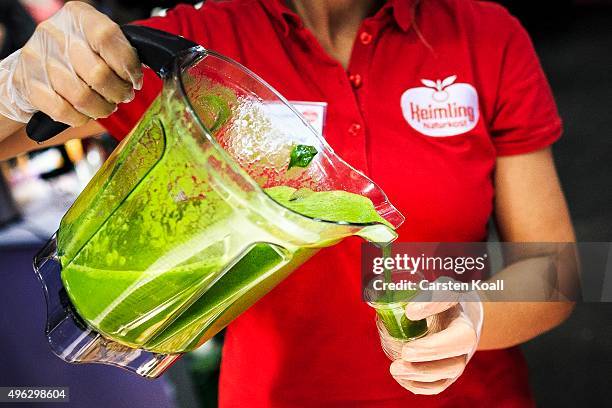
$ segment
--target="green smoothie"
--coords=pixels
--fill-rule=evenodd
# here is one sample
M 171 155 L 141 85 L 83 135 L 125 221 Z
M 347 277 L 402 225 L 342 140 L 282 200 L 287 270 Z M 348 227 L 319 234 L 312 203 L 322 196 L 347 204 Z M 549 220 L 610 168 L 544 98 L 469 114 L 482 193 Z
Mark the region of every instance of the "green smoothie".
M 133 346 L 161 352 L 182 352 L 197 347 L 202 340 L 201 336 L 226 307 L 230 306 L 232 298 L 257 284 L 259 280 L 276 268 L 287 267 L 281 255 L 271 246 L 259 243 L 244 257 L 218 280 L 218 273 L 225 261 L 223 251 L 208 251 L 207 255 L 196 261 L 158 271 L 130 269 L 101 269 L 72 262 L 66 265 L 62 273 L 64 284 L 79 315 L 97 330 L 116 341 Z M 362 196 L 342 191 L 314 192 L 310 190 L 280 186 L 267 189 L 266 193 L 280 204 L 294 211 L 312 218 L 330 221 L 342 221 L 350 223 L 386 223 L 375 210 L 370 200 Z M 97 243 L 109 242 L 110 238 L 99 232 L 87 246 L 93 260 Z M 130 254 L 129 245 L 122 248 Z M 137 229 L 132 220 L 130 229 Z M 194 298 L 199 299 L 190 304 Z

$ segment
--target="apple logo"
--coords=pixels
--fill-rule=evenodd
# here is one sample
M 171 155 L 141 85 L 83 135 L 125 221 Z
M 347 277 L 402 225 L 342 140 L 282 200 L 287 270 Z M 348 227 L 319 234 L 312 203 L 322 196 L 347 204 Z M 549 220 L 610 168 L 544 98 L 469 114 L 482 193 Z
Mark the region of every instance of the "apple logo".
M 465 83 L 456 83 L 457 76 L 453 75 L 441 80 L 421 79 L 422 87 L 408 89 L 402 94 L 400 102 L 403 115 L 410 126 L 419 132 L 428 136 L 439 137 L 454 136 L 468 132 L 475 127 L 479 119 L 479 105 L 477 91 L 472 85 Z

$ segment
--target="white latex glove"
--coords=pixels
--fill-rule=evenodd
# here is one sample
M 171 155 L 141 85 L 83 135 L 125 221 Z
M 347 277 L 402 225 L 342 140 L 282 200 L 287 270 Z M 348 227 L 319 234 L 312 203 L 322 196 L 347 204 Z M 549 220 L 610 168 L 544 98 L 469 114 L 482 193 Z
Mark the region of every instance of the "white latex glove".
M 26 123 L 35 111 L 43 111 L 55 120 L 74 126 L 84 125 L 90 118 L 106 117 L 114 111 L 118 103 L 134 99 L 134 89 L 142 87 L 142 69 L 136 53 L 122 33 L 118 25 L 89 5 L 72 0 L 52 17 L 39 25 L 26 45 L 0 62 L 0 114 L 15 121 Z
M 450 300 L 449 291 L 439 295 L 434 291 L 431 302 L 411 302 L 406 307 L 406 316 L 411 320 L 427 319 L 429 331 L 426 336 L 412 341 L 403 341 L 392 338 L 379 321 L 378 327 L 382 345 L 387 355 L 394 359 L 390 367 L 390 373 L 401 386 L 416 394 L 431 395 L 440 393 L 448 387 L 461 375 L 476 349 L 482 328 L 483 312 L 482 304 L 476 292 L 456 293 L 454 300 Z M 444 300 L 435 302 L 435 298 Z

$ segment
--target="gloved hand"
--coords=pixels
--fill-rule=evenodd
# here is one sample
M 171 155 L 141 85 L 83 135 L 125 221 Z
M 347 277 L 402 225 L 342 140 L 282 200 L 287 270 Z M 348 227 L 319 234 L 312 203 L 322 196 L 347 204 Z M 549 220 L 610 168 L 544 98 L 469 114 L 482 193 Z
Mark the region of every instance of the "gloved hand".
M 43 111 L 55 120 L 74 126 L 84 125 L 90 118 L 106 117 L 114 111 L 118 103 L 134 99 L 134 89 L 142 87 L 142 69 L 136 53 L 122 33 L 118 25 L 89 5 L 72 0 L 52 17 L 39 25 L 25 46 L 0 62 L 0 114 L 15 121 L 26 123 L 35 111 Z
M 482 327 L 483 313 L 482 304 L 477 292 L 455 293 L 450 297 L 449 292 L 439 293 L 433 292 L 431 302 L 412 302 L 407 305 L 405 311 L 407 318 L 414 321 L 426 318 L 429 330 L 426 336 L 412 341 L 398 340 L 390 336 L 379 320 L 378 327 L 382 345 L 387 355 L 394 359 L 390 367 L 390 373 L 401 386 L 416 394 L 432 395 L 440 393 L 452 384 L 463 372 L 468 362 L 476 350 Z

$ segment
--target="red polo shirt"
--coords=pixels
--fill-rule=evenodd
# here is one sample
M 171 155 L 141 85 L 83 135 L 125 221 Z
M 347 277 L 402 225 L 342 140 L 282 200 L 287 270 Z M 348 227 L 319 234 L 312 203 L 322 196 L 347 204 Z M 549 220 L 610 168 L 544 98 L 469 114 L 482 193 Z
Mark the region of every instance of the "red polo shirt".
M 413 0 L 390 0 L 373 16 L 364 20 L 357 34 L 347 71 L 326 53 L 296 15 L 279 0 L 238 0 L 221 2 L 207 1 L 201 9 L 181 5 L 162 18 L 153 18 L 142 23 L 179 34 L 241 62 L 266 80 L 290 100 L 327 102 L 324 136 L 338 154 L 377 182 L 407 219 L 399 231 L 401 241 L 477 241 L 485 239 L 493 198 L 492 172 L 498 155 L 522 154 L 548 146 L 560 136 L 561 127 L 554 101 L 529 38 L 519 23 L 497 4 L 464 0 L 425 0 L 415 9 Z M 388 371 L 389 363 L 379 345 L 372 311 L 360 299 L 360 240 L 352 238 L 319 253 L 229 326 L 224 347 L 220 386 L 221 407 L 408 407 L 477 406 L 514 407 L 531 405 L 525 363 L 517 349 L 478 352 L 456 384 L 438 396 L 415 396 L 395 383 Z M 149 72 L 137 98 L 101 123 L 119 139 L 129 131 L 160 89 L 160 82 Z

